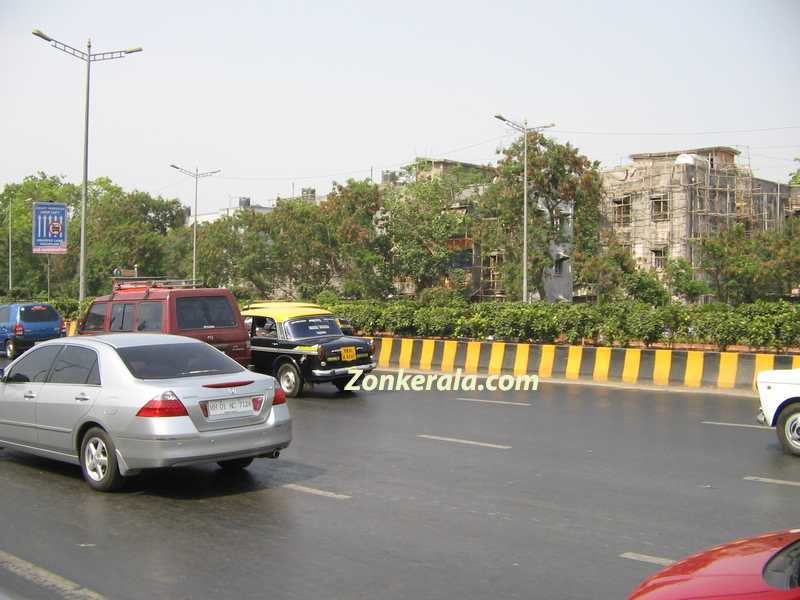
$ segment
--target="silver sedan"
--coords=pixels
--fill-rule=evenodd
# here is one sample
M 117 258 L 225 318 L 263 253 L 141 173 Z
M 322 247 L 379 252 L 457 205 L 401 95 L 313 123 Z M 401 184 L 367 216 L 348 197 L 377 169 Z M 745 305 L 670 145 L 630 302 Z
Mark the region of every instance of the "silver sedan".
M 119 488 L 125 477 L 147 469 L 216 462 L 224 469 L 236 470 L 246 468 L 255 457 L 275 458 L 291 442 L 291 420 L 284 395 L 274 378 L 249 371 L 213 347 L 192 338 L 157 334 L 115 334 L 106 336 L 61 338 L 38 344 L 0 372 L 0 446 L 80 465 L 86 482 L 95 490 L 110 491 Z

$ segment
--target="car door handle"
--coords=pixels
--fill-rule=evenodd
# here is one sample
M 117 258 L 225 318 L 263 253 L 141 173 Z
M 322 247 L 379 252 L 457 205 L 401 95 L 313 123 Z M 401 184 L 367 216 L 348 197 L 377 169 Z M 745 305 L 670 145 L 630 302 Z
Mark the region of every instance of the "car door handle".
M 30 391 L 28 392 L 26 392 L 23 397 L 26 399 L 34 399 L 36 398 L 36 394 Z
M 83 393 L 81 393 L 76 396 L 75 395 L 75 400 L 79 402 L 85 402 L 90 400 L 90 398 L 87 394 Z

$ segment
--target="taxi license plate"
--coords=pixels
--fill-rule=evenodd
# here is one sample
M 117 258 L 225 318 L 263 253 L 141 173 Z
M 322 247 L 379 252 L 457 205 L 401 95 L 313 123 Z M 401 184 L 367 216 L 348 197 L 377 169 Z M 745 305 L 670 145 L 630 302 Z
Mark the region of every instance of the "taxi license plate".
M 356 347 L 341 347 L 341 359 L 344 361 L 352 361 L 356 359 Z
M 234 398 L 208 401 L 207 404 L 208 417 L 228 416 L 246 414 L 252 414 L 253 410 L 253 406 L 251 398 Z

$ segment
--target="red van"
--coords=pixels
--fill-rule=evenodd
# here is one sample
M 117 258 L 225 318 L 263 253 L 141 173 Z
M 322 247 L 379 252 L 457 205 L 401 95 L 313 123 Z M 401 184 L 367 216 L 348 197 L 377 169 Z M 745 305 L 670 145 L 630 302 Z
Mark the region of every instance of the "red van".
M 191 288 L 191 282 L 176 280 L 145 279 L 137 280 L 114 280 L 113 292 L 109 295 L 96 298 L 77 328 L 78 335 L 93 335 L 124 332 L 156 332 L 186 336 L 204 341 L 219 349 L 244 366 L 250 365 L 251 353 L 249 334 L 243 322 L 237 302 L 229 290 L 222 288 Z

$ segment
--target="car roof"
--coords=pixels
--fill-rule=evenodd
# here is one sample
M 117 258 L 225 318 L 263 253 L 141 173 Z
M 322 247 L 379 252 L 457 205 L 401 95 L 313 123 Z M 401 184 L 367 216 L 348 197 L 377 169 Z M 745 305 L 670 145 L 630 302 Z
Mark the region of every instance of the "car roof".
M 72 336 L 61 338 L 57 338 L 36 344 L 38 346 L 69 343 L 74 342 L 83 345 L 105 345 L 118 348 L 185 343 L 205 343 L 197 339 L 181 336 L 151 333 L 116 333 L 111 334 L 92 336 Z
M 140 300 L 151 300 L 155 301 L 167 299 L 171 297 L 218 296 L 231 297 L 231 292 L 225 288 L 185 288 L 145 287 L 141 287 L 127 288 L 115 290 L 110 294 L 101 296 L 94 298 L 94 302 L 118 302 Z
M 269 301 L 264 301 L 262 302 L 253 302 L 248 304 L 245 308 L 273 308 L 277 309 L 284 308 L 323 308 L 318 304 L 309 302 Z
M 312 316 L 332 316 L 331 312 L 325 309 L 311 305 L 299 305 L 288 303 L 275 303 L 270 305 L 257 305 L 246 309 L 241 312 L 244 317 L 268 317 L 280 322 L 290 319 Z

